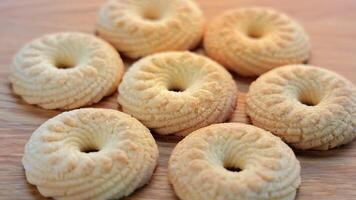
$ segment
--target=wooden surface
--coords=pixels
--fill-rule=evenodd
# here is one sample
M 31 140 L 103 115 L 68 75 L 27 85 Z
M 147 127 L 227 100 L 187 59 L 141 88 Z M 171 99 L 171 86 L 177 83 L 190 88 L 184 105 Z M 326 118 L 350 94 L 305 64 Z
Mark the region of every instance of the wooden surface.
M 0 161 L 0 199 L 42 199 L 35 187 L 26 183 L 21 162 L 24 145 L 34 130 L 42 123 L 60 112 L 44 110 L 27 104 L 11 93 L 8 77 L 12 55 L 26 42 L 46 33 L 71 30 L 93 33 L 96 14 L 102 0 L 0 0 L 0 7 Z M 355 83 L 356 77 L 356 0 L 306 0 L 302 1 L 246 0 L 199 0 L 208 20 L 229 8 L 245 6 L 268 6 L 284 11 L 300 21 L 310 36 L 312 44 L 312 56 L 310 63 L 334 70 Z M 331 199 L 350 200 L 356 199 L 356 142 L 338 149 L 325 152 L 296 152 L 302 166 L 302 185 L 298 193 L 298 200 L 314 199 L 333 200 Z M 129 199 L 176 199 L 167 180 L 167 161 L 171 151 L 179 139 L 172 137 L 162 137 L 156 136 L 160 151 L 160 162 L 149 185 L 135 192 Z M 106 98 L 94 107 L 117 108 L 116 95 Z M 240 90 L 247 91 L 248 85 L 252 80 L 236 77 Z

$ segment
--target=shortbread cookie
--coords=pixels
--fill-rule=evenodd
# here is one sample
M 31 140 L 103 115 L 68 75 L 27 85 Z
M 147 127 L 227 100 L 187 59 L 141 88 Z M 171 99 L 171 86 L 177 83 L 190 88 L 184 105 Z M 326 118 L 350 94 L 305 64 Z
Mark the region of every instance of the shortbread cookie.
M 146 126 L 153 129 L 156 133 L 165 135 L 170 134 L 180 135 L 184 136 L 197 129 L 211 124 L 225 121 L 231 114 L 236 104 L 236 99 L 237 87 L 232 77 L 222 66 L 207 58 L 193 53 L 185 52 L 167 52 L 152 55 L 144 58 L 134 64 L 125 75 L 122 82 L 119 87 L 119 94 L 118 101 L 122 105 L 123 111 L 130 114 L 141 121 Z
M 109 0 L 101 9 L 97 21 L 97 34 L 112 44 L 118 50 L 125 55 L 131 58 L 139 58 L 153 53 L 171 50 L 186 50 L 194 48 L 201 40 L 204 30 L 204 18 L 202 12 L 194 0 Z
M 237 122 L 241 123 L 250 124 L 250 120 L 246 112 L 246 93 L 238 93 L 237 98 L 236 107 L 231 116 L 229 120 L 229 122 Z
M 14 92 L 22 97 L 28 104 L 35 104 L 43 108 L 50 109 L 72 109 L 92 104 L 97 102 L 105 96 L 112 94 L 116 89 L 122 77 L 124 68 L 122 61 L 116 50 L 107 43 L 100 39 L 87 34 L 71 32 L 66 32 L 47 35 L 33 41 L 24 46 L 15 56 L 11 70 L 12 72 L 10 78 Z
M 65 112 L 45 122 L 35 131 L 26 145 L 22 162 L 24 166 L 28 182 L 37 186 L 38 190 L 42 195 L 56 199 L 73 199 L 80 200 L 89 199 L 93 200 L 116 199 L 129 195 L 136 189 L 147 183 L 152 175 L 158 159 L 158 149 L 154 139 L 147 128 L 143 126 L 140 122 L 126 114 L 115 110 L 87 108 Z
M 308 37 L 301 26 L 295 21 L 284 14 L 271 9 L 261 8 L 245 8 L 241 9 L 237 9 L 226 12 L 211 22 L 205 34 L 204 43 L 205 50 L 208 55 L 229 69 L 238 73 L 244 76 L 257 76 L 273 68 L 288 64 L 302 63 L 308 59 L 310 50 L 310 46 Z
M 198 130 L 192 133 L 181 141 L 175 148 L 170 158 L 168 172 L 170 181 L 178 197 L 183 200 L 235 200 L 239 199 L 248 200 L 290 200 L 294 199 L 296 195 L 296 191 L 300 184 L 300 165 L 293 152 L 290 148 L 277 137 L 262 129 L 249 125 L 237 123 L 225 123 L 221 124 L 215 124 Z
M 352 141 L 356 135 L 356 89 L 353 84 L 339 75 L 325 69 L 311 66 L 297 65 L 289 65 L 272 70 L 258 78 L 250 87 L 247 99 L 247 113 L 250 117 L 254 125 L 258 126 L 271 132 L 279 136 L 285 141 L 295 148 L 300 149 L 308 149 L 327 150 Z

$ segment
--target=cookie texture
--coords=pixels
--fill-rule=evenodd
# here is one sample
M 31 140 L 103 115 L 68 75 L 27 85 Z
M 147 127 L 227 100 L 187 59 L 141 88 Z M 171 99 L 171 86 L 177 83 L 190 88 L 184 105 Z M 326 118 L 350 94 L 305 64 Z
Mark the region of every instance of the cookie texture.
M 124 68 L 122 61 L 116 50 L 103 40 L 87 34 L 74 32 L 64 32 L 60 33 L 46 35 L 27 44 L 15 55 L 11 69 L 10 81 L 14 92 L 23 98 L 23 100 L 30 104 L 35 104 L 43 108 L 50 109 L 72 109 L 92 104 L 97 102 L 105 96 L 112 94 L 116 89 L 122 77 Z
M 38 190 L 42 195 L 56 199 L 94 199 L 117 199 L 128 195 L 148 182 L 156 165 L 158 157 L 158 149 L 154 139 L 147 128 L 143 126 L 140 122 L 126 114 L 115 110 L 87 108 L 65 112 L 45 122 L 34 132 L 26 145 L 22 161 L 28 182 L 37 186 Z
M 302 27 L 295 21 L 284 14 L 275 10 L 267 8 L 244 8 L 227 11 L 211 22 L 206 31 L 204 38 L 204 47 L 206 52 L 209 56 L 229 69 L 243 76 L 258 76 L 273 68 L 289 64 L 295 64 L 302 63 L 308 59 L 310 50 L 310 46 L 308 37 Z
M 229 122 L 233 122 L 240 123 L 250 124 L 251 122 L 246 112 L 246 93 L 239 92 L 237 96 L 236 107 L 231 116 L 229 120 Z
M 352 141 L 356 135 L 356 90 L 353 84 L 339 75 L 330 71 L 318 67 L 301 65 L 290 65 L 274 69 L 258 78 L 250 87 L 247 99 L 247 113 L 250 117 L 254 125 L 258 126 L 271 132 L 279 136 L 285 141 L 295 148 L 300 149 L 306 149 L 327 150 Z
M 97 21 L 97 34 L 112 44 L 118 50 L 125 55 L 131 58 L 139 58 L 154 53 L 170 50 L 186 50 L 194 48 L 201 40 L 204 30 L 204 17 L 202 12 L 194 0 L 110 0 L 104 4 L 99 13 Z
M 248 200 L 291 200 L 295 198 L 296 191 L 300 184 L 300 165 L 293 152 L 281 139 L 262 129 L 249 125 L 238 123 L 224 123 L 222 124 L 215 124 L 198 130 L 192 133 L 182 140 L 175 148 L 169 160 L 169 179 L 178 197 L 183 200 L 214 200 L 218 199 L 231 200 L 241 199 Z
M 122 107 L 124 112 L 128 113 L 138 119 L 149 128 L 153 129 L 156 133 L 165 135 L 170 134 L 180 135 L 184 136 L 197 129 L 211 124 L 225 121 L 231 114 L 236 104 L 236 99 L 237 87 L 231 75 L 221 66 L 208 58 L 189 52 L 166 52 L 152 55 L 144 58 L 133 64 L 124 77 L 122 82 L 119 86 L 119 93 L 118 100 Z

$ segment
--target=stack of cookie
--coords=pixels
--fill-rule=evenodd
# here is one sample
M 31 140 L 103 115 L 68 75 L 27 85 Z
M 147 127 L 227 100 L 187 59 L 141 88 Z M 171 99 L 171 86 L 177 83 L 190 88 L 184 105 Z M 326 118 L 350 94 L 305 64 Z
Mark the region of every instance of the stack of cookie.
M 174 149 L 169 162 L 169 179 L 178 197 L 183 200 L 236 199 L 294 199 L 300 183 L 300 165 L 291 148 L 326 150 L 348 143 L 356 137 L 356 88 L 351 82 L 333 72 L 317 67 L 301 64 L 309 58 L 310 48 L 308 36 L 298 23 L 286 15 L 272 9 L 262 8 L 245 8 L 228 11 L 209 23 L 205 23 L 203 14 L 196 2 L 192 0 L 108 0 L 99 11 L 97 23 L 97 37 L 83 33 L 67 32 L 46 35 L 25 45 L 14 57 L 10 79 L 13 91 L 28 103 L 47 109 L 75 110 L 64 112 L 41 125 L 32 135 L 25 148 L 23 160 L 27 181 L 36 186 L 42 195 L 59 199 L 109 199 L 126 197 L 150 180 L 158 160 L 158 148 L 150 132 L 163 135 L 177 135 L 185 137 Z M 119 91 L 118 100 L 123 112 L 109 109 L 89 108 L 76 109 L 96 103 L 117 90 Z M 259 76 L 251 86 L 247 95 L 238 94 L 237 86 L 228 70 L 243 76 Z M 118 52 L 129 58 L 138 59 L 124 74 L 124 64 Z M 198 46 L 202 40 L 207 57 L 187 51 Z

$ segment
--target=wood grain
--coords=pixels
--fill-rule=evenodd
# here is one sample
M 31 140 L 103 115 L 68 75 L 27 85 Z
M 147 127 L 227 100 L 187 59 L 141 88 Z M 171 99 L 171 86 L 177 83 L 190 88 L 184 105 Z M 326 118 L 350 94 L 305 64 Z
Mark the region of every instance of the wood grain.
M 0 199 L 45 199 L 40 196 L 35 187 L 27 184 L 21 162 L 24 145 L 34 130 L 43 122 L 59 113 L 59 111 L 49 111 L 25 104 L 22 100 L 12 94 L 8 80 L 9 68 L 13 54 L 26 42 L 46 33 L 71 30 L 93 33 L 95 19 L 97 11 L 103 0 L 15 0 L 0 0 L 0 7 L 0 107 Z M 288 13 L 302 23 L 310 36 L 312 44 L 312 56 L 310 63 L 334 70 L 355 83 L 356 79 L 356 22 L 356 0 L 302 0 L 298 1 L 250 0 L 198 0 L 209 20 L 228 8 L 247 6 L 266 6 L 275 8 Z M 352 200 L 356 199 L 356 144 L 354 142 L 341 148 L 325 152 L 311 151 L 305 152 L 295 151 L 302 166 L 302 185 L 298 193 L 298 200 L 317 199 L 330 200 L 335 199 Z M 155 135 L 160 151 L 160 159 L 159 164 L 149 185 L 139 190 L 127 199 L 176 199 L 167 180 L 167 161 L 171 151 L 179 139 L 175 137 L 163 137 Z M 94 106 L 117 109 L 116 94 L 106 98 Z M 249 83 L 254 80 L 235 76 L 239 87 L 241 91 L 247 91 Z

